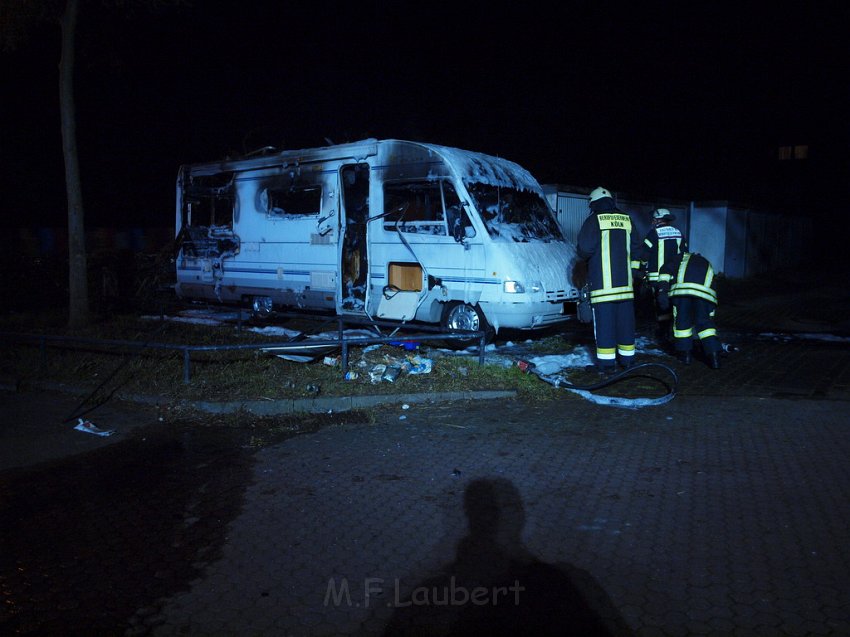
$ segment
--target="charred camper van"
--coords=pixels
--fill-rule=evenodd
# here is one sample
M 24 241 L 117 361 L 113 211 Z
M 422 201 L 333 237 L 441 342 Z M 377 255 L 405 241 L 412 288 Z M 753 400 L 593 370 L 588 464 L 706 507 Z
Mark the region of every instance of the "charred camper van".
M 311 149 L 259 154 L 238 159 L 182 166 L 177 182 L 177 292 L 180 298 L 249 306 L 259 315 L 283 308 L 361 315 L 383 320 L 416 321 L 441 325 L 447 330 L 533 329 L 566 320 L 565 304 L 576 301 L 579 293 L 569 278 L 576 251 L 564 239 L 539 183 L 522 167 L 504 159 L 447 147 L 406 141 L 369 139 L 354 143 Z

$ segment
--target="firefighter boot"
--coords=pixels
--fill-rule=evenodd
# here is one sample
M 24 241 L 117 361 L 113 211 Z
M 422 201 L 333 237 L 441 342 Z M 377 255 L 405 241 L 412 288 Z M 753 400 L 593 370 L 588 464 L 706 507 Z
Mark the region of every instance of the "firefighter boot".
M 720 351 L 709 353 L 708 358 L 709 366 L 713 369 L 720 369 Z

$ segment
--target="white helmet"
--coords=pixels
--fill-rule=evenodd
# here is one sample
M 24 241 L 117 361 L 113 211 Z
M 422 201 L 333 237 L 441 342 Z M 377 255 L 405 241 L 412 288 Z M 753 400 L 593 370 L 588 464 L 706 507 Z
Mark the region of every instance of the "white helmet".
M 664 208 L 657 208 L 653 214 L 653 218 L 657 220 L 663 219 L 666 217 L 672 217 L 672 215 L 668 209 Z
M 591 191 L 589 197 L 589 201 L 592 202 L 605 197 L 613 198 L 611 194 L 608 190 L 603 187 L 598 187 Z

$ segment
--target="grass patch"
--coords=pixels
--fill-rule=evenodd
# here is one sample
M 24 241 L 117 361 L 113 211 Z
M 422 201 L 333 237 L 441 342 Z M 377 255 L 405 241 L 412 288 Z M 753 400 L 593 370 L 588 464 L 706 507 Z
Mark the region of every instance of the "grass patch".
M 413 353 L 395 346 L 352 347 L 349 351 L 349 370 L 359 373 L 357 378 L 345 381 L 337 350 L 335 364 L 324 364 L 322 359 L 306 363 L 293 362 L 258 350 L 195 352 L 190 355 L 190 382 L 185 384 L 183 352 L 140 347 L 122 352 L 108 351 L 90 345 L 71 348 L 48 347 L 44 356 L 37 345 L 5 343 L 0 375 L 27 383 L 46 380 L 106 394 L 154 396 L 171 405 L 183 401 L 241 401 L 298 399 L 342 396 L 416 394 L 501 390 L 514 391 L 522 398 L 543 400 L 573 395 L 555 387 L 533 375 L 525 374 L 502 356 L 486 355 L 484 365 L 479 365 L 477 355 L 456 355 L 425 342 Z M 265 344 L 286 341 L 286 337 L 269 336 L 230 325 L 205 325 L 145 319 L 133 314 L 114 316 L 71 334 L 51 316 L 18 314 L 0 317 L 0 331 L 33 334 L 70 335 L 83 338 L 130 341 L 140 345 L 158 343 L 199 346 L 208 345 Z M 659 381 L 635 376 L 593 392 L 601 395 L 654 397 L 666 393 Z M 574 345 L 560 333 L 545 330 L 522 342 L 524 357 L 566 353 Z M 403 373 L 393 382 L 373 382 L 370 374 L 377 366 L 399 364 L 417 355 L 431 360 L 431 372 L 422 374 Z M 335 330 L 335 320 L 324 318 L 312 322 L 298 318 L 284 325 L 307 334 Z M 567 369 L 565 379 L 577 386 L 593 385 L 600 380 L 596 373 Z M 399 336 L 400 340 L 415 340 L 415 336 Z
M 445 351 L 423 344 L 417 351 L 409 352 L 400 347 L 385 345 L 370 348 L 354 347 L 349 350 L 349 369 L 360 374 L 355 380 L 344 380 L 338 354 L 334 365 L 325 364 L 321 359 L 307 363 L 295 362 L 256 350 L 192 352 L 190 366 L 190 382 L 185 384 L 182 352 L 139 347 L 121 352 L 111 351 L 92 345 L 77 345 L 72 348 L 49 346 L 43 354 L 37 345 L 5 342 L 0 374 L 27 383 L 43 380 L 72 385 L 92 392 L 100 386 L 105 393 L 138 394 L 161 397 L 164 402 L 187 400 L 219 401 L 309 398 L 320 396 L 344 396 L 415 393 L 437 393 L 488 390 L 513 390 L 525 397 L 542 399 L 555 396 L 559 391 L 514 367 L 491 361 L 479 366 L 477 355 L 465 356 L 446 355 Z M 61 335 L 92 339 L 128 341 L 141 345 L 153 343 L 200 345 L 265 344 L 287 340 L 229 326 L 214 326 L 146 320 L 131 315 L 117 316 L 72 333 L 52 320 L 35 320 L 33 316 L 19 314 L 4 317 L 0 330 L 14 333 Z M 421 374 L 402 373 L 394 382 L 373 383 L 369 373 L 380 365 L 400 364 L 416 355 L 431 360 L 431 372 Z M 532 345 L 536 354 L 563 351 L 565 342 L 560 337 L 550 336 Z

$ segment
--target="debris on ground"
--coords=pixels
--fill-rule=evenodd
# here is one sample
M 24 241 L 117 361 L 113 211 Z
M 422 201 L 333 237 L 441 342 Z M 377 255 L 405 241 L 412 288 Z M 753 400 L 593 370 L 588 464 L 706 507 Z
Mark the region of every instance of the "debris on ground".
M 105 430 L 101 429 L 88 419 L 78 418 L 78 422 L 73 429 L 80 431 L 103 437 L 112 436 L 117 430 Z

